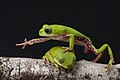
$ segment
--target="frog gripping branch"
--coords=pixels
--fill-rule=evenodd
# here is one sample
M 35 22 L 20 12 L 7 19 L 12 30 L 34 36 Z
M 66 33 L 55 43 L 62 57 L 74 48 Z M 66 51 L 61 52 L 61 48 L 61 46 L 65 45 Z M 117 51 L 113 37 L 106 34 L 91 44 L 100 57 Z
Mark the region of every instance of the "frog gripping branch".
M 113 60 L 114 60 L 112 51 L 109 45 L 107 44 L 105 44 L 98 49 L 96 49 L 92 43 L 92 40 L 91 42 L 90 38 L 76 30 L 67 26 L 55 24 L 51 25 L 45 24 L 39 31 L 39 35 L 44 37 L 46 38 L 41 38 L 33 39 L 29 41 L 25 41 L 25 43 L 17 44 L 16 45 L 18 46 L 31 45 L 31 44 L 44 42 L 50 40 L 57 40 L 67 42 L 69 42 L 69 46 L 70 47 L 66 48 L 64 52 L 69 51 L 73 51 L 74 45 L 74 44 L 82 46 L 84 46 L 84 53 L 94 53 L 99 56 L 94 60 L 96 62 L 101 56 L 101 55 L 105 50 L 106 49 L 107 49 L 110 57 L 110 59 L 108 63 L 108 66 L 111 66 L 113 62 Z
M 110 61 L 109 59 L 108 65 L 111 66 L 113 62 L 113 60 L 114 60 L 112 51 L 109 45 L 107 44 L 105 44 L 98 49 L 96 49 L 89 38 L 83 34 L 72 28 L 62 25 L 52 24 L 54 25 L 50 25 L 44 24 L 46 25 L 43 25 L 42 29 L 39 30 L 39 35 L 42 36 L 46 37 L 55 36 L 66 36 L 62 39 L 59 39 L 61 41 L 69 42 L 69 48 L 66 50 L 72 50 L 74 46 L 74 44 L 83 46 L 85 47 L 85 51 L 83 52 L 87 53 L 91 53 L 90 52 L 97 54 L 95 55 L 99 55 L 105 51 L 105 49 L 107 49 L 110 56 Z M 100 58 L 100 56 L 97 60 L 96 58 L 96 61 Z M 57 40 L 58 39 L 53 39 L 53 40 Z

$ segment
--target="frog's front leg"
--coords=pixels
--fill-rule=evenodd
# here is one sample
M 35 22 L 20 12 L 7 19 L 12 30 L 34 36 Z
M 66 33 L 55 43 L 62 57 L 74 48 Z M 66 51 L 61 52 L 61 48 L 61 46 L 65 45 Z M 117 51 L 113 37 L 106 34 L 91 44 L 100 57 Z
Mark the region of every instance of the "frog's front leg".
M 99 55 L 104 52 L 106 48 L 108 48 L 108 52 L 110 57 L 110 59 L 108 63 L 108 66 L 111 66 L 113 62 L 114 59 L 112 50 L 111 49 L 109 45 L 107 44 L 105 44 L 98 49 L 97 50 L 97 54 L 99 54 Z
M 75 38 L 74 34 L 70 34 L 69 45 L 69 50 L 72 51 L 74 47 L 74 44 Z
M 73 51 L 74 45 L 75 38 L 74 34 L 68 34 L 70 35 L 66 35 L 66 37 L 69 37 L 69 46 L 70 47 L 66 48 L 64 52 L 70 51 L 73 52 L 74 50 Z

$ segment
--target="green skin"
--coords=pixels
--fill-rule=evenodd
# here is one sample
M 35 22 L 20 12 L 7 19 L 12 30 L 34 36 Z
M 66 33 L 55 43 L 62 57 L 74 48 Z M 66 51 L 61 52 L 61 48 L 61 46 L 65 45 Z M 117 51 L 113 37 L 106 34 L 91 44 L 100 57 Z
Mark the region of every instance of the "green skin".
M 70 69 L 73 68 L 74 64 L 76 60 L 76 56 L 75 56 L 74 52 L 67 51 L 65 52 L 63 51 L 67 48 L 66 47 L 62 48 L 64 47 L 57 46 L 52 48 L 43 56 L 43 59 L 49 61 L 55 65 L 56 67 L 56 69 L 57 67 L 59 72 L 59 66 L 60 66 L 66 69 Z
M 74 47 L 74 44 L 78 45 L 83 46 L 85 47 L 85 51 L 83 52 L 88 53 L 92 53 L 90 52 L 97 54 L 95 55 L 99 55 L 105 51 L 105 49 L 107 49 L 110 56 L 110 59 L 108 63 L 109 66 L 112 65 L 113 61 L 114 60 L 112 51 L 109 45 L 107 44 L 102 45 L 99 49 L 96 49 L 92 43 L 92 41 L 88 38 L 90 37 L 88 37 L 74 29 L 63 25 L 53 24 L 54 25 L 50 25 L 44 24 L 46 25 L 42 25 L 44 26 L 39 30 L 39 34 L 40 36 L 49 37 L 57 36 L 58 37 L 64 36 L 64 38 L 60 39 L 62 38 L 57 38 L 57 39 L 55 38 L 51 40 L 58 40 L 62 41 L 69 42 L 69 48 L 65 50 L 67 51 L 70 50 L 68 51 L 72 51 Z M 60 55 L 59 57 L 61 57 Z

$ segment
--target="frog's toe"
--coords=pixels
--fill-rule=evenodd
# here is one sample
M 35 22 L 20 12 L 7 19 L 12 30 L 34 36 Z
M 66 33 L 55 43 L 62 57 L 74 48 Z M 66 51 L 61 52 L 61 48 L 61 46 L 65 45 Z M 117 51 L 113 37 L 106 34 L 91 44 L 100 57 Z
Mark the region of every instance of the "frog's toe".
M 113 69 L 111 65 L 108 65 L 104 67 L 107 69 L 106 72 L 109 72 Z

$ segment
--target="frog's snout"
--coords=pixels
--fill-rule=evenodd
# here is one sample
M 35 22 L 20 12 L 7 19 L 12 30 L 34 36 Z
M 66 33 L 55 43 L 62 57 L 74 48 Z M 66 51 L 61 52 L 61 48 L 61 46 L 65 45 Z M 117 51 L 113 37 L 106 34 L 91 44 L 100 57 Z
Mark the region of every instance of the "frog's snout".
M 40 30 L 39 33 L 42 33 L 42 30 Z

